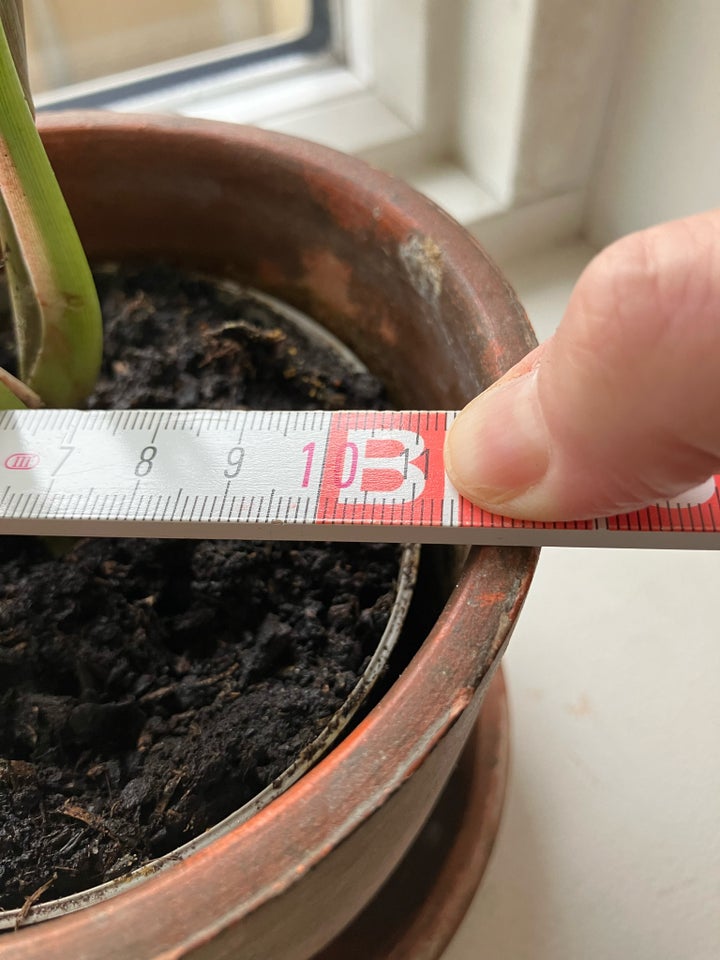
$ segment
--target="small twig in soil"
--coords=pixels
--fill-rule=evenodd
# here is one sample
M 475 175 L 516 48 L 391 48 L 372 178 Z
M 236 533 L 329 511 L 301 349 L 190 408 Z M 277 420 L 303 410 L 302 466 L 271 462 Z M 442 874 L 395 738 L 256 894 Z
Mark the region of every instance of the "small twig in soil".
M 160 817 L 165 814 L 175 791 L 183 779 L 183 773 L 180 771 L 176 771 L 172 778 L 168 782 L 164 790 L 162 795 L 155 808 L 154 815 Z
M 219 684 L 238 672 L 241 667 L 241 663 L 234 663 L 221 672 L 208 677 L 190 680 L 184 680 L 169 684 L 149 691 L 138 698 L 138 703 L 152 703 L 162 699 L 180 688 L 190 691 Z
M 26 920 L 32 908 L 42 896 L 52 885 L 58 878 L 57 871 L 50 878 L 26 898 L 15 922 L 16 931 Z
M 220 683 L 240 670 L 241 664 L 236 662 L 232 664 L 224 670 L 219 673 L 192 681 L 188 686 L 192 688 L 205 687 L 214 685 Z
M 226 336 L 232 338 L 238 337 L 243 341 L 258 342 L 272 344 L 279 343 L 287 339 L 285 332 L 278 328 L 265 329 L 254 325 L 245 320 L 240 319 L 233 321 L 227 321 L 211 332 L 215 335 Z
M 89 833 L 88 831 L 83 829 L 73 834 L 64 846 L 58 850 L 57 856 L 61 857 L 67 855 L 71 852 L 88 837 Z
M 86 810 L 70 801 L 66 801 L 64 805 L 59 809 L 59 812 L 73 819 L 79 820 L 92 828 L 109 836 L 114 840 L 119 843 L 123 842 L 120 837 L 116 834 L 106 825 L 101 817 Z
M 123 320 L 127 320 L 131 319 L 132 314 L 139 309 L 146 311 L 151 315 L 155 313 L 155 307 L 150 299 L 144 292 L 140 291 L 132 298 L 127 301 L 121 309 L 120 315 Z

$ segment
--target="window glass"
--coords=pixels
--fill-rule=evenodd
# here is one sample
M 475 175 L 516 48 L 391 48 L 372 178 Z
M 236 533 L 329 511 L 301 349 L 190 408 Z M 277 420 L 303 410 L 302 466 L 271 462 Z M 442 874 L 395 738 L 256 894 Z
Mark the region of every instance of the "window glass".
M 224 53 L 237 53 L 264 47 L 270 52 L 274 46 L 300 38 L 310 30 L 312 15 L 312 0 L 127 0 L 106 4 L 97 0 L 25 0 L 25 16 L 32 90 L 37 93 L 130 70 L 158 65 L 175 58 L 206 53 L 213 60 Z

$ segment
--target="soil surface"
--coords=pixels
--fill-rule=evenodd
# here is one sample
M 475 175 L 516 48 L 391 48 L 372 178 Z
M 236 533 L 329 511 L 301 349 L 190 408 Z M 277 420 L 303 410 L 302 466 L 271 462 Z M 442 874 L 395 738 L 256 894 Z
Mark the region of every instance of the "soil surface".
M 382 635 L 393 599 L 399 552 L 396 546 L 205 541 L 92 539 L 60 542 L 0 536 L 0 909 L 22 907 L 30 897 L 47 900 L 120 876 L 203 832 L 270 784 L 319 732 L 353 687 Z M 382 406 L 380 387 L 372 377 L 352 371 L 293 332 L 269 308 L 164 269 L 97 276 L 106 327 L 106 365 L 90 406 L 122 408 L 367 408 Z

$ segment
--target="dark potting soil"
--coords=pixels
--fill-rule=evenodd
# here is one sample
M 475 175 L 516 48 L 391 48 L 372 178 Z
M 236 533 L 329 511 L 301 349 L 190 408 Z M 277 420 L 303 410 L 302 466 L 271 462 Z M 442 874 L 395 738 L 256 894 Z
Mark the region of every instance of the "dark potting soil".
M 64 895 L 121 875 L 199 835 L 271 783 L 313 739 L 353 688 L 383 632 L 393 600 L 399 553 L 396 546 L 166 540 L 84 539 L 51 550 L 49 541 L 0 536 L 0 909 L 19 907 L 47 883 L 42 900 Z M 335 356 L 303 340 L 267 307 L 217 290 L 213 285 L 163 269 L 97 276 L 106 327 L 106 361 L 91 407 L 329 408 L 381 406 L 381 390 L 374 378 L 343 368 Z

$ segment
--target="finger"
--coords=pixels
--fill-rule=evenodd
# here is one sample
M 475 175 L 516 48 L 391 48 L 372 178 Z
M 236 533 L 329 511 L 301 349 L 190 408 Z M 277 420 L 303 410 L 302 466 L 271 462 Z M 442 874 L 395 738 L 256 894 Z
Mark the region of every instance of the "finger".
M 446 446 L 446 467 L 453 483 L 463 495 L 486 508 L 513 517 L 543 520 L 581 519 L 626 511 L 685 491 L 720 470 L 720 210 L 632 234 L 600 253 L 588 266 L 578 282 L 556 334 L 463 410 L 451 429 Z

